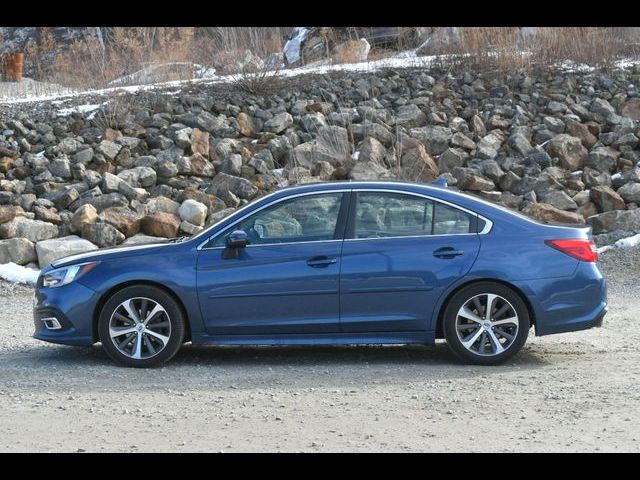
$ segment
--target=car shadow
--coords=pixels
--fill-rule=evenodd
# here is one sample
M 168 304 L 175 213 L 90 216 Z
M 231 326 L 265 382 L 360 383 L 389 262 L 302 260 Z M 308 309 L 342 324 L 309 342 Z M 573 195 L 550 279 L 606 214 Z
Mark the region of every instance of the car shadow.
M 15 390 L 27 389 L 38 380 L 55 381 L 47 387 L 51 391 L 65 391 L 69 390 L 93 392 L 98 387 L 133 393 L 149 393 L 157 391 L 159 387 L 179 392 L 206 390 L 214 391 L 229 388 L 242 390 L 296 388 L 367 388 L 372 385 L 410 385 L 416 382 L 439 382 L 492 377 L 512 373 L 532 372 L 558 362 L 558 358 L 548 352 L 539 353 L 525 348 L 506 363 L 495 367 L 463 364 L 457 359 L 443 342 L 433 346 L 412 345 L 310 346 L 204 346 L 185 345 L 172 360 L 160 368 L 140 369 L 121 367 L 112 362 L 100 345 L 89 347 L 76 347 L 43 345 L 3 354 L 0 384 L 10 385 Z
M 489 373 L 497 368 L 464 364 L 454 355 L 444 343 L 433 345 L 366 345 L 344 346 L 205 346 L 185 344 L 174 357 L 162 368 L 168 370 L 178 370 L 195 366 L 204 367 L 232 369 L 258 367 L 296 367 L 301 368 L 346 366 L 350 368 L 379 366 L 426 367 L 446 367 L 454 370 L 481 369 Z M 118 368 L 98 344 L 91 347 L 73 347 L 57 345 L 40 345 L 14 352 L 6 352 L 2 355 L 4 368 L 14 365 L 31 366 L 36 369 L 41 366 L 54 366 L 58 368 L 69 368 L 92 365 Z M 525 346 L 516 356 L 498 367 L 500 370 L 511 367 L 528 368 L 538 368 L 553 363 L 542 354 Z M 546 354 L 553 353 L 546 350 Z
M 194 364 L 225 367 L 258 365 L 281 366 L 336 366 L 381 365 L 422 366 L 479 367 L 472 365 L 464 365 L 443 342 L 435 345 L 368 345 L 346 346 L 207 346 L 184 345 L 171 362 L 182 367 Z M 511 365 L 535 367 L 543 366 L 549 363 L 543 358 L 525 348 L 504 365 Z

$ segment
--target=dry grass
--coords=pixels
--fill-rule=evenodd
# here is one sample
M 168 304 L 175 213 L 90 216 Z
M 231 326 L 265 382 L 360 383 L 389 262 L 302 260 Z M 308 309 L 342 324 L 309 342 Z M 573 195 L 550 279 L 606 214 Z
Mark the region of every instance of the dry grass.
M 25 63 L 32 67 L 34 78 L 77 89 L 101 88 L 119 78 L 132 76 L 119 84 L 136 84 L 189 79 L 194 77 L 193 63 L 215 68 L 219 74 L 240 74 L 238 86 L 246 91 L 257 93 L 273 82 L 263 63 L 273 54 L 281 51 L 290 27 L 110 27 L 101 30 L 103 36 L 92 35 L 64 47 L 58 43 L 49 28 L 38 28 L 38 41 L 25 51 Z M 568 60 L 608 70 L 621 58 L 638 58 L 640 49 L 640 28 L 588 27 L 540 27 L 527 36 L 518 27 L 459 27 L 458 41 L 428 52 L 442 54 L 436 64 L 446 70 L 471 69 L 488 73 L 502 74 L 519 70 L 541 70 L 553 68 L 563 61 Z M 397 27 L 400 35 L 390 43 L 372 49 L 369 59 L 380 58 L 415 46 L 421 42 L 415 32 L 435 32 L 434 27 Z M 367 37 L 367 29 L 348 27 L 347 38 Z
M 624 58 L 638 58 L 640 51 L 640 28 L 608 27 L 539 27 L 533 31 L 522 30 L 516 27 L 460 27 L 459 32 L 459 42 L 433 53 L 450 54 L 439 58 L 439 65 L 449 70 L 468 69 L 489 73 L 502 74 L 518 70 L 537 71 L 552 69 L 567 60 L 605 70 L 612 69 L 617 61 Z
M 228 64 L 230 70 L 219 73 L 242 73 L 247 54 L 259 60 L 266 60 L 270 54 L 281 51 L 283 39 L 290 27 L 209 27 L 205 28 L 183 27 L 111 27 L 102 30 L 102 36 L 92 35 L 64 46 L 57 41 L 49 28 L 43 27 L 38 29 L 38 41 L 31 44 L 25 52 L 25 62 L 32 67 L 35 78 L 79 89 L 101 88 L 118 79 L 131 75 L 130 83 L 149 83 L 193 78 L 193 63 L 224 70 Z M 254 71 L 260 71 L 260 64 Z

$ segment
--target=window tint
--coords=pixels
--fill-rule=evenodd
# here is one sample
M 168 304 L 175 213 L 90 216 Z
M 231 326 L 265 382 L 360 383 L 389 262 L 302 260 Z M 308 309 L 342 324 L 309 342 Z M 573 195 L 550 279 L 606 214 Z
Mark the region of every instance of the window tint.
M 355 238 L 369 238 L 403 236 L 420 235 L 427 235 L 431 234 L 433 211 L 433 201 L 423 198 L 400 194 L 381 192 L 358 192 L 355 216 Z
M 247 233 L 250 245 L 330 240 L 334 239 L 343 193 L 333 193 L 298 197 L 280 202 L 264 209 L 237 223 L 228 228 L 216 237 L 212 246 L 225 246 L 225 237 L 234 230 L 243 230 Z
M 453 234 L 470 233 L 475 232 L 475 216 L 472 215 L 453 207 L 437 202 L 435 206 L 434 216 L 433 231 L 433 235 Z
M 438 235 L 471 233 L 476 232 L 476 216 L 445 204 L 416 196 L 384 192 L 358 192 L 357 197 L 354 234 L 356 238 L 375 238 L 422 235 Z

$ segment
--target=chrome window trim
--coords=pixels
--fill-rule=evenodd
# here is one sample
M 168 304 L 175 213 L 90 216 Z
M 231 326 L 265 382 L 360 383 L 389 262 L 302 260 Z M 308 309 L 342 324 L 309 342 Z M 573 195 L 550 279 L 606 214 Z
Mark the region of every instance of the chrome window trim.
M 370 187 L 372 188 L 347 188 L 322 191 L 304 192 L 274 200 L 242 216 L 233 222 L 229 227 L 243 220 L 253 214 L 278 203 L 295 198 L 312 195 L 318 195 L 334 193 L 365 192 L 378 192 L 399 194 L 419 197 L 444 204 L 475 216 L 486 223 L 482 231 L 475 233 L 461 233 L 426 235 L 414 235 L 367 238 L 341 239 L 321 240 L 301 242 L 290 242 L 274 243 L 254 245 L 247 245 L 247 247 L 299 244 L 304 243 L 318 243 L 342 241 L 363 240 L 372 240 L 406 238 L 435 237 L 469 235 L 484 235 L 489 233 L 493 226 L 493 222 L 487 218 L 473 211 L 445 200 L 421 193 L 398 190 Z M 198 245 L 197 250 L 210 250 L 223 249 L 227 247 L 216 247 L 204 248 L 204 246 L 223 232 L 219 232 L 209 237 Z M 211 230 L 225 221 L 225 218 L 208 228 Z M 251 205 L 250 203 L 234 213 L 238 213 L 249 208 Z M 278 191 L 263 197 L 263 199 L 279 193 Z
M 352 189 L 341 189 L 309 192 L 305 192 L 294 195 L 283 197 L 284 198 L 274 200 L 242 216 L 233 222 L 229 227 L 242 221 L 249 216 L 275 204 L 291 199 L 311 195 L 318 195 L 334 193 L 347 193 Z M 218 233 L 209 237 L 198 245 L 197 250 L 209 250 L 214 249 L 225 248 L 227 247 L 217 247 L 203 248 L 204 245 L 223 232 L 218 232 Z M 218 225 L 222 223 L 225 219 L 223 219 L 210 227 L 209 230 L 213 229 Z M 246 209 L 251 205 L 248 205 L 234 213 L 242 212 L 242 210 Z M 294 243 L 310 243 L 311 241 L 307 242 L 288 242 L 289 244 Z M 282 245 L 286 243 L 275 243 L 275 245 Z M 253 246 L 263 246 L 268 244 L 261 244 Z M 269 195 L 274 195 L 280 192 L 275 192 Z M 324 241 L 333 241 L 334 239 L 329 240 L 321 240 Z M 338 242 L 343 240 L 334 240 Z M 316 243 L 320 241 L 312 241 Z
M 420 193 L 389 189 L 375 188 L 360 188 L 351 190 L 355 192 L 380 192 L 410 195 L 420 197 L 444 204 L 465 212 L 471 215 L 473 215 L 485 221 L 485 226 L 481 232 L 473 233 L 446 234 L 424 235 L 413 235 L 413 237 L 434 236 L 472 235 L 483 235 L 489 233 L 493 225 L 493 222 L 481 215 L 471 210 L 448 201 Z M 409 236 L 396 236 L 392 237 L 379 237 L 382 238 L 398 238 L 411 237 Z M 347 240 L 355 240 L 353 239 L 344 239 Z

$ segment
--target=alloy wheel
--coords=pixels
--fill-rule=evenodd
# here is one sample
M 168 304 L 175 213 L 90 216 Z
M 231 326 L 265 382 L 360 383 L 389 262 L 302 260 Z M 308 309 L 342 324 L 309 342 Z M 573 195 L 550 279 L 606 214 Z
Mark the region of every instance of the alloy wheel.
M 114 346 L 123 354 L 130 358 L 138 360 L 151 358 L 159 354 L 166 346 L 170 339 L 171 333 L 171 323 L 167 311 L 157 302 L 151 299 L 143 297 L 134 297 L 126 300 L 117 306 L 110 317 L 109 326 L 109 335 Z
M 465 348 L 474 354 L 484 356 L 493 356 L 501 354 L 512 345 L 518 333 L 519 321 L 516 311 L 509 301 L 498 295 L 490 293 L 482 293 L 471 298 L 464 303 L 457 313 L 456 320 L 456 330 L 459 340 Z

